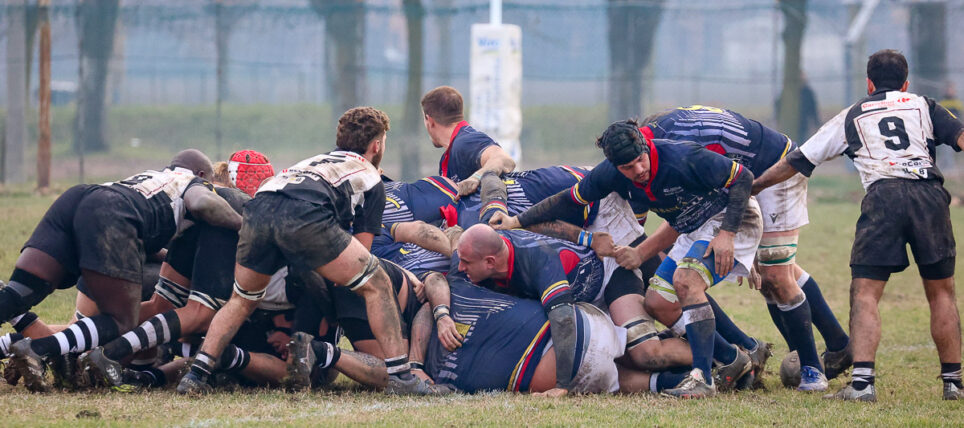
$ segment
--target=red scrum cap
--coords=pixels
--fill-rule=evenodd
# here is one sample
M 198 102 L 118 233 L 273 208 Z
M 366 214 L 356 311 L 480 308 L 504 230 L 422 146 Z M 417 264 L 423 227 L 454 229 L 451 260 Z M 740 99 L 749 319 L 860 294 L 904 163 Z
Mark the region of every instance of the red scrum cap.
M 231 155 L 228 164 L 230 178 L 237 188 L 252 196 L 253 196 L 264 179 L 274 176 L 274 170 L 267 157 L 261 153 L 253 150 L 241 150 Z

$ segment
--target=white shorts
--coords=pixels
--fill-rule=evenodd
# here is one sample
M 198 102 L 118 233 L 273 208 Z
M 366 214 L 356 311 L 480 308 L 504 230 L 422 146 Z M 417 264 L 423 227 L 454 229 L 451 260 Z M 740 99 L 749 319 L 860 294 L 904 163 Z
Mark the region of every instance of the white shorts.
M 720 283 L 731 282 L 735 283 L 738 277 L 748 277 L 750 269 L 753 265 L 763 231 L 760 207 L 752 196 L 749 201 L 740 226 L 734 240 L 734 257 L 736 264 L 727 277 L 723 278 Z M 667 257 L 678 263 L 685 257 L 695 242 L 700 241 L 711 241 L 717 234 L 725 214 L 725 210 L 710 218 L 699 228 L 692 232 L 680 235 Z M 667 300 L 671 302 L 677 302 L 677 297 L 669 284 L 655 284 L 651 282 L 651 287 Z M 667 282 L 673 278 L 665 278 Z
M 626 343 L 626 330 L 613 324 L 612 320 L 601 310 L 587 303 L 577 303 L 576 307 L 581 314 L 585 316 L 588 326 L 589 343 L 573 382 L 572 392 L 579 393 L 611 393 L 619 390 L 617 365 L 614 360 L 624 354 Z
M 794 230 L 809 224 L 807 204 L 807 190 L 808 182 L 806 177 L 798 173 L 789 179 L 761 191 L 756 197 L 759 204 L 763 219 L 763 232 L 778 232 Z
M 640 225 L 627 201 L 616 193 L 612 193 L 605 198 L 599 201 L 599 209 L 595 221 L 586 229 L 591 232 L 604 232 L 610 234 L 616 246 L 627 246 L 645 233 L 645 229 Z M 604 269 L 604 286 L 600 294 L 600 298 L 614 271 L 620 267 L 614 257 L 607 257 L 603 259 Z M 642 273 L 637 269 L 633 271 L 642 281 Z

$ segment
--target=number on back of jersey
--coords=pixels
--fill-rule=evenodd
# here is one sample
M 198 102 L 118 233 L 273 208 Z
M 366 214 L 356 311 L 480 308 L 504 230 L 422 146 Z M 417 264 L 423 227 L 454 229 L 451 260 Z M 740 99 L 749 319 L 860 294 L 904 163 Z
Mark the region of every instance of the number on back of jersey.
M 135 190 L 146 198 L 150 198 L 162 192 L 168 195 L 170 199 L 175 200 L 180 199 L 183 193 L 191 182 L 196 178 L 192 173 L 179 170 L 175 171 L 166 169 L 163 171 L 157 171 L 149 170 L 112 184 L 124 186 Z

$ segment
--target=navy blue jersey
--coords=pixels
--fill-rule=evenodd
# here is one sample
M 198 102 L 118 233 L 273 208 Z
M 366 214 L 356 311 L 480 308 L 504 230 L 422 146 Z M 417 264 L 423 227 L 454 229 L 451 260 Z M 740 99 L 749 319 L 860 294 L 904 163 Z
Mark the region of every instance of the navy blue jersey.
M 503 177 L 507 192 L 506 207 L 509 215 L 517 215 L 539 202 L 569 188 L 584 177 L 589 172 L 588 168 L 565 166 L 553 166 L 532 170 L 506 173 Z M 458 205 L 458 223 L 462 228 L 467 228 L 479 222 L 482 201 L 479 193 L 475 193 L 469 196 L 461 198 Z M 585 227 L 592 224 L 598 212 L 598 204 L 592 203 L 580 211 L 570 211 L 562 214 L 559 219 L 580 227 Z
M 382 224 L 390 230 L 394 224 L 418 220 L 437 225 L 445 218 L 441 209 L 456 203 L 457 189 L 442 177 L 430 176 L 411 183 L 401 182 L 388 182 L 384 184 L 386 195 Z
M 744 170 L 740 164 L 691 142 L 677 142 L 666 140 L 647 140 L 649 146 L 650 178 L 646 186 L 641 186 L 626 177 L 608 160 L 602 161 L 582 180 L 571 188 L 570 195 L 576 203 L 583 205 L 599 200 L 614 192 L 629 201 L 635 212 L 645 206 L 664 219 L 679 233 L 692 232 L 713 216 L 725 209 L 729 199 L 726 190 Z
M 603 264 L 591 249 L 566 241 L 519 229 L 499 232 L 508 247 L 509 253 L 508 275 L 506 279 L 490 279 L 483 281 L 478 285 L 497 291 L 525 298 L 539 300 L 547 309 L 559 303 L 579 301 L 584 302 L 592 302 L 602 289 L 604 274 Z M 449 276 L 466 278 L 464 274 L 458 271 L 459 258 L 457 252 L 453 256 Z
M 483 151 L 491 146 L 500 146 L 485 133 L 475 130 L 465 120 L 456 125 L 448 147 L 440 160 L 439 169 L 439 175 L 445 176 L 458 182 L 468 178 L 482 167 L 481 156 Z
M 451 385 L 462 391 L 471 393 L 490 390 L 528 391 L 536 369 L 551 339 L 551 331 L 547 317 L 540 305 L 534 301 L 497 293 L 461 280 L 453 280 L 451 284 L 451 315 L 457 328 L 464 337 L 461 347 L 450 353 L 439 343 L 437 331 L 431 334 L 425 360 L 426 373 L 438 383 Z M 574 371 L 578 371 L 589 344 L 589 320 L 579 307 L 575 305 L 577 346 Z
M 432 272 L 447 273 L 450 266 L 450 258 L 440 253 L 428 250 L 414 244 L 397 242 L 393 240 L 387 230 L 383 230 L 381 235 L 375 237 L 372 246 L 372 254 L 378 257 L 395 263 L 422 279 L 425 274 Z
M 787 136 L 730 110 L 698 105 L 693 106 L 678 108 L 661 117 L 654 123 L 646 124 L 642 131 L 650 130 L 650 138 L 695 142 L 746 166 L 755 176 L 759 176 L 796 147 Z

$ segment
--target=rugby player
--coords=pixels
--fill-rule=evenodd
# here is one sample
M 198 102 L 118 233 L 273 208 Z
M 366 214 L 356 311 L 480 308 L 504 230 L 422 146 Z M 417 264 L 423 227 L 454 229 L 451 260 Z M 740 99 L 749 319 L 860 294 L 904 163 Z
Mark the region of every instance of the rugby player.
M 757 256 L 765 296 L 770 315 L 791 349 L 798 351 L 802 369 L 801 390 L 825 390 L 827 382 L 819 374 L 822 370 L 812 334 L 811 319 L 826 340 L 827 349 L 823 356 L 827 378 L 832 379 L 848 368 L 853 360 L 848 346 L 849 339 L 824 299 L 814 279 L 795 263 L 799 229 L 808 223 L 806 200 L 807 180 L 801 175 L 795 175 L 791 180 L 765 190 L 756 196 L 763 216 L 763 234 Z M 757 177 L 797 146 L 788 137 L 738 113 L 720 108 L 696 105 L 658 113 L 647 118 L 641 131 L 651 138 L 693 141 L 744 165 Z M 643 255 L 637 254 L 644 246 L 634 248 L 621 248 L 615 255 L 625 266 L 632 267 Z M 751 350 L 755 343 L 739 343 Z M 664 226 L 659 232 L 672 232 L 671 228 Z M 747 337 L 739 332 L 734 332 L 734 336 Z
M 180 230 L 190 224 L 184 219 L 187 212 L 195 219 L 214 225 L 238 230 L 242 218 L 221 198 L 216 195 L 204 179 L 212 175 L 211 162 L 202 152 L 191 149 L 177 153 L 168 168 L 158 171 L 149 170 L 121 181 L 99 185 L 79 185 L 71 188 L 56 200 L 24 246 L 8 285 L 0 291 L 0 319 L 7 320 L 32 308 L 56 289 L 73 286 L 81 275 L 101 313 L 81 320 L 62 331 L 43 338 L 23 340 L 11 345 L 11 364 L 23 377 L 28 388 L 35 391 L 47 390 L 42 358 L 85 351 L 114 338 L 122 331 L 130 330 L 138 322 L 141 297 L 142 268 L 146 255 L 158 252 Z
M 850 328 L 854 362 L 851 383 L 828 398 L 876 402 L 874 360 L 880 337 L 880 318 L 877 306 L 890 274 L 903 271 L 909 264 L 905 247 L 909 244 L 917 263 L 931 311 L 931 333 L 937 347 L 940 360 L 944 399 L 955 400 L 962 398 L 961 371 L 961 333 L 953 279 L 956 250 L 949 213 L 950 196 L 943 187 L 943 178 L 934 160 L 935 146 L 945 144 L 959 152 L 964 145 L 964 125 L 932 99 L 907 92 L 908 65 L 903 55 L 895 50 L 881 50 L 870 56 L 867 65 L 867 97 L 842 111 L 818 130 L 807 142 L 769 169 L 753 183 L 756 192 L 784 182 L 799 173 L 809 177 L 816 166 L 843 154 L 852 159 L 866 191 L 857 225 L 850 263 L 852 276 Z
M 646 138 L 635 121 L 627 120 L 611 124 L 596 143 L 607 157 L 581 181 L 568 190 L 543 201 L 516 217 L 495 214 L 490 222 L 504 229 L 522 227 L 555 219 L 561 212 L 576 209 L 615 193 L 625 200 L 646 205 L 680 234 L 668 256 L 660 266 L 663 274 L 672 279 L 672 286 L 682 306 L 682 321 L 692 353 L 693 369 L 679 387 L 665 391 L 672 395 L 689 398 L 698 398 L 714 395 L 717 389 L 709 376 L 717 340 L 715 316 L 705 292 L 706 288 L 729 277 L 749 275 L 762 230 L 759 208 L 749 195 L 753 174 L 738 163 L 704 148 L 698 144 Z M 743 361 L 739 353 L 729 365 L 740 366 L 727 381 L 735 381 L 750 369 L 750 361 Z M 647 291 L 647 301 L 663 298 L 656 293 Z M 657 318 L 670 326 L 676 321 Z M 650 245 L 648 238 L 639 245 Z M 667 247 L 663 243 L 655 242 L 657 246 Z
M 424 119 L 424 124 L 434 146 L 445 149 L 439 164 L 439 175 L 450 178 L 458 183 L 460 196 L 474 193 L 479 187 L 484 172 L 492 172 L 500 175 L 512 171 L 516 164 L 500 145 L 485 134 L 472 128 L 464 119 L 463 110 L 463 98 L 457 90 L 448 86 L 441 86 L 430 91 L 423 96 L 421 103 Z
M 582 246 L 523 230 L 496 231 L 486 224 L 478 224 L 467 229 L 459 239 L 458 252 L 453 255 L 453 269 L 448 278 L 461 277 L 481 286 L 522 297 L 540 300 L 555 332 L 557 372 L 557 385 L 549 395 L 564 395 L 571 391 L 575 343 L 573 316 L 573 303 L 578 301 L 599 305 L 624 297 L 621 293 L 632 294 L 633 287 L 606 287 L 607 283 L 615 281 L 640 282 L 639 278 L 630 274 L 622 277 L 608 276 L 601 262 L 591 250 Z M 689 349 L 681 341 L 674 346 L 667 346 L 659 351 L 663 354 L 643 364 L 665 366 L 689 364 Z M 657 339 L 655 327 L 642 311 L 642 306 L 637 299 L 636 303 L 642 316 L 631 324 L 637 326 L 630 339 L 631 345 Z M 641 290 L 642 284 L 634 288 Z
M 350 288 L 364 297 L 373 333 L 388 357 L 386 363 L 389 379 L 386 391 L 390 393 L 414 393 L 425 389 L 425 383 L 411 374 L 400 326 L 399 311 L 391 295 L 391 285 L 384 271 L 368 250 L 374 235 L 380 233 L 385 194 L 378 168 L 385 150 L 389 120 L 386 114 L 369 106 L 349 109 L 339 120 L 336 141 L 338 150 L 308 158 L 262 184 L 254 199 L 244 206 L 244 227 L 240 231 L 235 276 L 234 293 L 212 321 L 204 342 L 188 373 L 181 380 L 177 390 L 181 393 L 201 393 L 204 384 L 226 344 L 263 297 L 272 274 L 285 265 L 314 270 L 327 280 Z M 354 236 L 348 234 L 349 227 Z

